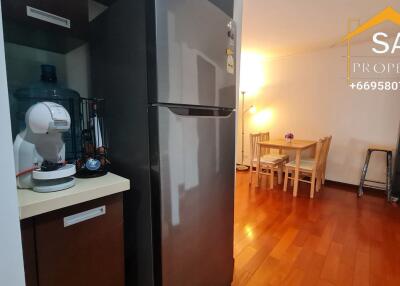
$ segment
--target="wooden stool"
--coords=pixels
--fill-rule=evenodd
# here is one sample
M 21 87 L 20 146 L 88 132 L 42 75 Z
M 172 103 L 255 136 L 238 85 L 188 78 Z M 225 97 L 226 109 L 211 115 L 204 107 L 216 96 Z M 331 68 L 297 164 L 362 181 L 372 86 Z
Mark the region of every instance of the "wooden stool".
M 363 188 L 366 187 L 381 190 L 385 190 L 387 194 L 387 201 L 390 202 L 391 200 L 392 184 L 391 186 L 392 174 L 392 151 L 388 149 L 382 148 L 369 148 L 367 154 L 364 166 L 362 170 L 362 174 L 358 192 L 358 196 L 361 197 L 363 194 Z M 387 160 L 386 175 L 386 182 L 375 181 L 366 179 L 367 171 L 368 171 L 369 163 L 372 152 L 382 152 L 386 153 Z M 370 185 L 364 183 L 366 182 L 374 183 L 379 185 L 383 185 L 382 187 L 378 186 Z

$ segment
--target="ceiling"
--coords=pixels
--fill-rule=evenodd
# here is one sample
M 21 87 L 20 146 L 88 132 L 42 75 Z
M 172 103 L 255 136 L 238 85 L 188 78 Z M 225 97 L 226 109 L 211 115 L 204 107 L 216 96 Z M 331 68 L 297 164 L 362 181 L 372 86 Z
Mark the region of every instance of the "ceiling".
M 400 13 L 400 1 L 396 0 L 243 0 L 243 26 L 242 30 L 243 50 L 261 52 L 269 57 L 282 56 L 322 49 L 342 44 L 341 39 L 347 34 L 349 19 L 359 20 L 362 24 L 390 5 Z M 391 35 L 400 31 L 400 27 L 387 21 L 374 29 L 386 32 Z M 351 41 L 359 42 L 370 39 L 370 35 L 363 34 Z M 358 26 L 357 21 L 352 21 L 352 30 Z M 373 28 L 370 32 L 375 32 Z

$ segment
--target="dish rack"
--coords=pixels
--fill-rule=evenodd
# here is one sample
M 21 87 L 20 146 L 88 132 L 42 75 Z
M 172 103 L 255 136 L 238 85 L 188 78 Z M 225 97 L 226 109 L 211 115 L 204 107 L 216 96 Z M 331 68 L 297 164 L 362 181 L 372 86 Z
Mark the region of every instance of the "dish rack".
M 82 98 L 80 106 L 81 130 L 81 140 L 82 144 L 81 149 L 82 150 L 80 158 L 76 162 L 76 168 L 77 170 L 76 177 L 81 178 L 90 178 L 102 176 L 108 173 L 110 163 L 107 154 L 107 137 L 104 120 L 104 99 L 90 98 L 91 99 Z

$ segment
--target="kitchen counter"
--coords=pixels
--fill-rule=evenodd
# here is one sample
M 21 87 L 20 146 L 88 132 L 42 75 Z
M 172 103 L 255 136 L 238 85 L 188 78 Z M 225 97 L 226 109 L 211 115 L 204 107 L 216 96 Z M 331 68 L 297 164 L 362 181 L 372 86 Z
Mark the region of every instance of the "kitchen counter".
M 76 185 L 72 188 L 61 191 L 48 193 L 36 193 L 29 189 L 18 189 L 19 208 L 20 220 L 56 210 L 66 207 L 114 194 L 129 190 L 130 188 L 130 182 L 129 180 L 109 172 L 107 175 L 98 178 L 82 179 L 76 178 Z

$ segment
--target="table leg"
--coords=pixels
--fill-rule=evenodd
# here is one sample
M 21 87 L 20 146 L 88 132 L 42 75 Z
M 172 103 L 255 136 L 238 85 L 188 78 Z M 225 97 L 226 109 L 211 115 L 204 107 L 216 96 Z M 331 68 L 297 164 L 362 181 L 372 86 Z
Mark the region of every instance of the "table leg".
M 257 170 L 256 171 L 256 184 L 257 188 L 259 186 L 260 166 L 261 149 L 261 145 L 259 145 L 255 147 L 258 148 L 257 158 L 257 162 L 256 166 Z
M 296 197 L 297 195 L 299 181 L 300 165 L 301 155 L 301 151 L 302 150 L 298 149 L 296 151 L 296 165 L 295 172 L 294 183 L 293 196 Z

